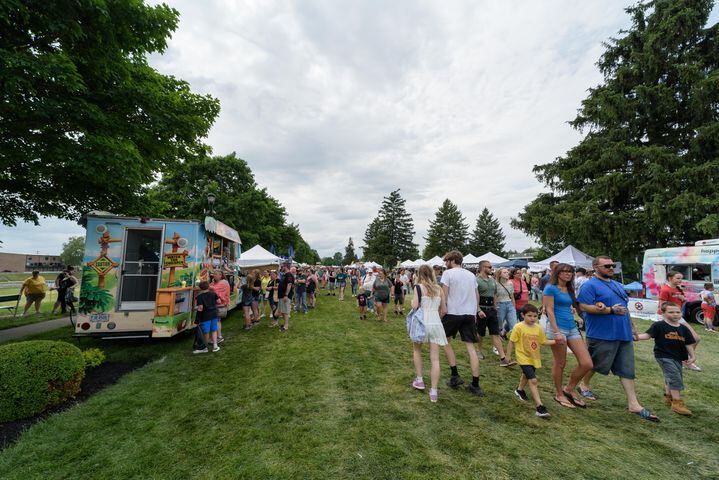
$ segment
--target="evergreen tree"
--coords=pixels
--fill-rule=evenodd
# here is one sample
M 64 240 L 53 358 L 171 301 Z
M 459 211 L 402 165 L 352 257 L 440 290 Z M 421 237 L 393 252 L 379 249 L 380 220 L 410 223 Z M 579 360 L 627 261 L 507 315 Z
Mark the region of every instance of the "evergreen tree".
M 501 256 L 504 250 L 506 237 L 497 218 L 485 207 L 478 217 L 469 242 L 468 248 L 470 252 L 476 255 L 482 255 L 488 252 L 492 252 Z
M 402 198 L 397 188 L 384 198 L 377 216 L 367 227 L 364 240 L 365 245 L 363 258 L 381 263 L 386 266 L 393 266 L 399 261 L 410 258 L 416 258 L 419 254 L 417 245 L 412 241 L 415 233 L 413 221 L 410 215 L 406 210 L 406 201 Z
M 708 0 L 665 0 L 640 3 L 627 9 L 632 21 L 631 28 L 608 42 L 598 65 L 604 79 L 603 84 L 591 89 L 571 126 L 587 133 L 580 143 L 554 162 L 535 166 L 534 173 L 551 191 L 539 195 L 512 221 L 513 226 L 538 239 L 543 248 L 553 250 L 570 243 L 594 255 L 604 253 L 624 262 L 630 271 L 636 271 L 644 248 L 685 244 L 700 238 L 719 236 L 719 109 L 719 90 L 716 86 L 719 73 L 719 39 L 717 23 L 705 28 L 714 3 Z
M 348 265 L 353 263 L 357 260 L 357 256 L 354 249 L 354 244 L 352 238 L 350 237 L 347 245 L 345 249 L 345 254 L 343 260 L 343 265 Z
M 447 198 L 443 203 L 436 213 L 434 220 L 430 220 L 430 225 L 425 239 L 427 242 L 424 252 L 424 260 L 437 256 L 441 257 L 450 250 L 458 250 L 464 253 L 467 249 L 468 231 L 468 226 L 465 219 L 457 206 Z

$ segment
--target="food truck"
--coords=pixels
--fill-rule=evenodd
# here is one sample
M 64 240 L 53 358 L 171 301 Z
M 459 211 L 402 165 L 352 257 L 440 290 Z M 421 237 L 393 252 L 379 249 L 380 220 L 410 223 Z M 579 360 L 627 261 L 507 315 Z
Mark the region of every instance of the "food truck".
M 75 326 L 75 336 L 118 337 L 170 337 L 194 326 L 194 307 L 198 281 L 209 280 L 213 270 L 223 271 L 231 289 L 229 309 L 235 307 L 239 301 L 238 276 L 238 262 L 241 250 L 241 241 L 237 231 L 210 216 L 206 217 L 204 221 L 123 217 L 104 212 L 92 212 L 83 217 L 87 232 L 82 268 L 82 277 L 78 307 L 78 319 Z
M 645 252 L 642 271 L 643 282 L 646 287 L 646 299 L 630 299 L 630 312 L 635 316 L 657 320 L 658 298 L 661 287 L 666 281 L 668 272 L 675 271 L 682 273 L 683 277 L 682 287 L 685 293 L 686 300 L 685 309 L 685 320 L 703 324 L 703 314 L 699 294 L 704 288 L 704 283 L 711 283 L 719 290 L 719 239 L 697 241 L 694 246 L 649 249 Z

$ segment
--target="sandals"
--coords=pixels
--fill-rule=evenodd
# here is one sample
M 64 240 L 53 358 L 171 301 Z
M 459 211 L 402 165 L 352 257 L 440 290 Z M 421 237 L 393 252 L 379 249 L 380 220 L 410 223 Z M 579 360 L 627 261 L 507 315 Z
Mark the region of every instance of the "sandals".
M 593 401 L 597 399 L 596 397 L 591 390 L 587 389 L 582 389 L 581 387 L 577 386 L 576 390 L 580 393 L 580 395 L 586 399 L 590 400 L 594 400 Z
M 631 412 L 630 410 L 630 413 L 637 415 L 641 418 L 645 420 L 653 422 L 658 423 L 660 422 L 659 418 L 654 414 L 645 408 L 641 408 L 643 409 L 637 412 Z
M 563 392 L 565 396 L 569 401 L 571 403 L 575 406 L 581 408 L 586 408 L 586 404 L 580 399 L 574 398 L 573 394 L 564 390 L 563 391 Z
M 573 409 L 576 408 L 574 404 L 567 400 L 561 400 L 555 396 L 554 398 L 553 396 L 554 401 L 567 408 Z M 571 398 L 571 397 L 572 396 L 568 397 Z

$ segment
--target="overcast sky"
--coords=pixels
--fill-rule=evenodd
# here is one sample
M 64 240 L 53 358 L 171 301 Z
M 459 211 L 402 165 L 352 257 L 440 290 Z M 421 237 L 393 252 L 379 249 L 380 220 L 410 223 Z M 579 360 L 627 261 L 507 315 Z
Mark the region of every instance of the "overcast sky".
M 417 227 L 415 239 L 422 249 L 429 221 L 445 197 L 457 203 L 472 227 L 481 208 L 488 207 L 503 223 L 509 248 L 522 250 L 534 242 L 509 227 L 509 221 L 543 189 L 530 171 L 535 164 L 550 162 L 582 138 L 565 123 L 573 118 L 588 88 L 602 81 L 595 64 L 603 50 L 601 42 L 629 25 L 625 1 L 391 1 L 292 1 L 180 0 L 167 2 L 181 13 L 180 22 L 166 53 L 150 60 L 160 72 L 186 79 L 197 93 L 210 93 L 221 100 L 221 112 L 207 140 L 217 155 L 234 151 L 249 163 L 259 183 L 286 207 L 290 221 L 298 224 L 305 239 L 323 256 L 343 250 L 350 235 L 360 245 L 367 224 L 375 217 L 383 196 L 399 187 Z M 75 223 L 53 219 L 40 226 L 0 227 L 0 251 L 58 253 L 69 235 L 85 234 Z

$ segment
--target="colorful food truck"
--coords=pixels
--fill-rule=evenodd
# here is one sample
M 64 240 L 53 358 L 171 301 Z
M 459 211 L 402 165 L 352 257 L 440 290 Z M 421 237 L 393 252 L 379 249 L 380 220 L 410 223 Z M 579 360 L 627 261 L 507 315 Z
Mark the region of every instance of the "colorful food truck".
M 170 337 L 194 326 L 194 302 L 198 281 L 209 279 L 213 270 L 222 270 L 231 288 L 229 309 L 239 302 L 239 290 L 237 286 L 241 239 L 235 230 L 211 217 L 206 217 L 204 223 L 194 220 L 155 219 L 118 216 L 103 212 L 92 212 L 84 217 L 87 230 L 75 336 L 109 337 Z
M 643 281 L 646 287 L 646 294 L 647 300 L 631 298 L 630 309 L 638 310 L 647 318 L 655 317 L 658 305 L 657 301 L 660 289 L 665 282 L 669 271 L 680 271 L 683 275 L 683 281 L 682 286 L 685 292 L 686 300 L 685 316 L 687 321 L 692 321 L 704 324 L 699 295 L 705 284 L 709 282 L 714 284 L 715 288 L 719 287 L 719 239 L 697 241 L 694 246 L 650 249 L 645 252 L 643 264 Z

